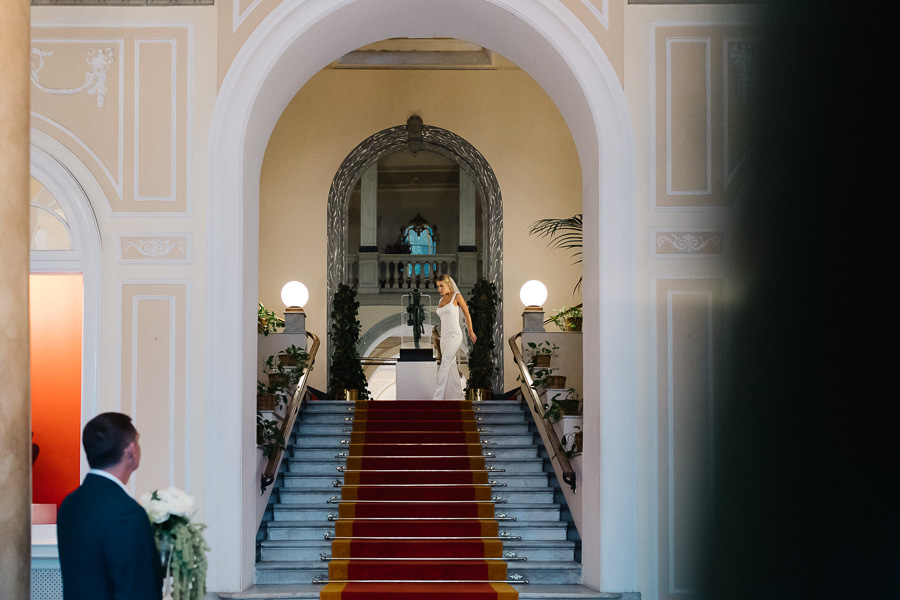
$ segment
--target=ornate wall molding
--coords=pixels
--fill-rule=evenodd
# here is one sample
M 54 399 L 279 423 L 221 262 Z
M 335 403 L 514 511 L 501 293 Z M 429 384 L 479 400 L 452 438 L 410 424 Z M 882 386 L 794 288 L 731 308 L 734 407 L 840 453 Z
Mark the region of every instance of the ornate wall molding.
M 190 262 L 190 242 L 188 236 L 166 236 L 160 235 L 138 236 L 128 236 L 124 235 L 119 237 L 120 261 L 127 262 Z
M 501 315 L 503 294 L 502 285 L 503 264 L 502 227 L 502 200 L 498 183 L 491 167 L 478 150 L 463 138 L 447 130 L 427 125 L 421 125 L 421 130 L 415 130 L 412 137 L 419 150 L 433 152 L 455 161 L 477 186 L 483 202 L 482 213 L 483 277 L 494 284 L 501 299 Z M 328 307 L 327 314 L 331 314 L 331 299 L 339 284 L 345 282 L 348 274 L 347 253 L 349 199 L 355 183 L 366 169 L 376 163 L 381 156 L 407 147 L 410 141 L 410 131 L 406 125 L 400 125 L 377 132 L 362 142 L 350 152 L 338 169 L 329 191 L 327 214 L 328 236 L 328 272 L 327 281 Z M 503 334 L 502 319 L 498 319 L 494 331 L 495 347 L 498 353 L 499 364 L 503 364 Z M 494 390 L 502 390 L 502 372 L 494 376 Z M 328 326 L 329 331 L 332 323 L 329 317 Z
M 98 108 L 103 108 L 106 94 L 108 90 L 106 85 L 108 68 L 116 61 L 114 49 L 110 48 L 95 48 L 88 50 L 86 61 L 90 69 L 86 74 L 84 83 L 80 86 L 73 88 L 57 88 L 44 85 L 40 80 L 40 72 L 46 64 L 44 59 L 54 55 L 55 50 L 42 50 L 32 46 L 31 51 L 32 60 L 31 79 L 35 86 L 44 92 L 56 95 L 74 95 L 85 91 L 90 95 L 96 95 Z
M 724 244 L 724 232 L 718 231 L 657 231 L 654 235 L 654 254 L 658 256 L 685 255 L 722 255 Z

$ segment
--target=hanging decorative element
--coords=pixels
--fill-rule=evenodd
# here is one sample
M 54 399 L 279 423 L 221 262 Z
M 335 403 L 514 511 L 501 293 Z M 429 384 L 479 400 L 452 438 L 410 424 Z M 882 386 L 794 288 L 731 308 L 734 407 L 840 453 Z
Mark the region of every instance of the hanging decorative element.
M 54 50 L 42 50 L 34 47 L 31 49 L 32 61 L 31 80 L 38 89 L 54 95 L 74 95 L 85 91 L 90 95 L 96 95 L 98 108 L 104 108 L 105 95 L 109 91 L 106 84 L 108 68 L 115 62 L 115 55 L 112 48 L 103 49 L 97 48 L 89 50 L 86 61 L 90 69 L 85 76 L 85 81 L 81 86 L 74 88 L 55 88 L 44 85 L 40 80 L 40 72 L 45 65 L 45 58 L 54 55 Z

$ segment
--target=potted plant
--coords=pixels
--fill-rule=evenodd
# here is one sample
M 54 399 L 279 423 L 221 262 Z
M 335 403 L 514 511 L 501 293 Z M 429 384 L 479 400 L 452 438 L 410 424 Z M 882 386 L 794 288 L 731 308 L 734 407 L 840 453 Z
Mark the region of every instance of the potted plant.
M 582 305 L 571 307 L 563 307 L 549 318 L 563 331 L 581 331 L 583 315 Z
M 583 432 L 581 426 L 576 426 L 571 430 L 564 434 L 560 439 L 560 450 L 570 459 L 582 454 L 583 450 Z
M 277 327 L 284 327 L 284 320 L 280 318 L 272 311 L 265 308 L 263 304 L 259 301 L 258 306 L 258 332 L 266 336 L 271 332 L 277 331 Z
M 579 395 L 574 388 L 569 388 L 565 390 L 557 390 L 554 388 L 548 388 L 548 397 L 549 403 L 544 405 L 544 418 L 548 419 L 551 423 L 555 423 L 565 416 L 581 416 L 582 412 L 581 403 Z M 554 395 L 550 395 L 552 389 Z
M 257 412 L 257 445 L 263 450 L 263 456 L 268 457 L 274 452 L 285 448 L 285 439 L 277 421 L 265 418 L 261 412 Z
M 356 290 L 345 284 L 340 284 L 334 295 L 331 314 L 332 325 L 329 335 L 332 353 L 331 369 L 329 383 L 329 397 L 334 398 L 356 399 L 356 397 L 365 399 L 369 397 L 366 377 L 359 359 L 358 346 L 362 326 L 358 318 L 359 303 L 356 299 Z
M 542 368 L 549 367 L 551 358 L 559 349 L 557 345 L 546 340 L 538 343 L 532 342 L 527 343 L 527 347 L 530 355 L 529 362 L 529 366 Z
M 468 361 L 469 367 L 469 377 L 467 381 L 466 392 L 467 399 L 491 399 L 493 392 L 493 385 L 492 380 L 496 370 L 495 346 L 493 332 L 496 322 L 499 300 L 495 285 L 482 278 L 473 287 L 472 296 L 468 304 L 476 340 L 469 353 Z
M 268 386 L 257 380 L 257 411 L 274 411 L 281 398 L 278 393 L 279 389 L 275 387 Z
M 277 363 L 275 355 L 270 355 L 265 362 L 265 368 L 263 372 L 268 375 L 269 386 L 276 388 L 289 388 L 291 384 L 291 375 L 281 364 Z
M 291 367 L 300 371 L 298 378 L 303 373 L 308 363 L 309 355 L 305 350 L 292 344 L 292 345 L 280 352 L 277 357 L 279 365 L 283 367 Z

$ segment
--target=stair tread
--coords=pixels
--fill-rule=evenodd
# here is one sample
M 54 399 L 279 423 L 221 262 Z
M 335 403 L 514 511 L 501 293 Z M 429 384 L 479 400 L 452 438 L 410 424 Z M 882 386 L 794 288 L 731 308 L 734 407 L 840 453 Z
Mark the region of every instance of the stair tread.
M 219 592 L 217 597 L 225 599 L 243 600 L 298 599 L 318 599 L 323 585 L 311 584 L 255 584 L 243 591 L 230 593 Z M 515 587 L 519 592 L 520 599 L 527 600 L 533 599 L 586 600 L 616 598 L 620 595 L 600 592 L 584 585 L 572 584 L 529 584 Z

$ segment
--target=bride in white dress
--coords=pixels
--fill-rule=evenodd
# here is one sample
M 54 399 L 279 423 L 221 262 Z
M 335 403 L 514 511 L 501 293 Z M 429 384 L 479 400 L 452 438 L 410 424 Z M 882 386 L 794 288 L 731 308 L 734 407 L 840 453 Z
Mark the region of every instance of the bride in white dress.
M 460 311 L 465 318 L 470 339 L 473 343 L 477 340 L 473 330 L 472 321 L 465 300 L 459 292 L 453 279 L 449 275 L 443 274 L 436 280 L 437 288 L 441 296 L 436 312 L 440 319 L 441 327 L 440 345 L 441 355 L 441 361 L 438 371 L 433 400 L 460 400 L 464 399 L 457 363 L 456 356 L 463 340 L 459 319 Z

